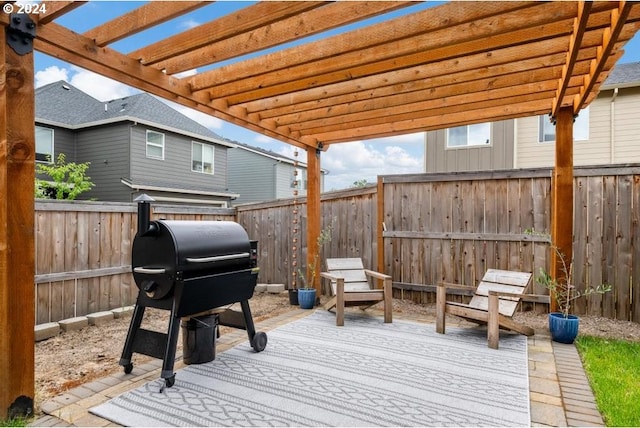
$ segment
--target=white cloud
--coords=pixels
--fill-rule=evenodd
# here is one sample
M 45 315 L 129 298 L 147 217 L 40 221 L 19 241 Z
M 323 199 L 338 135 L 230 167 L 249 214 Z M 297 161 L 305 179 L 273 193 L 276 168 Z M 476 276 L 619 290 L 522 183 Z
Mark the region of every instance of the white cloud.
M 325 190 L 341 189 L 352 187 L 355 181 L 365 180 L 369 183 L 376 183 L 378 175 L 418 173 L 423 172 L 423 159 L 421 153 L 412 154 L 402 146 L 403 142 L 412 142 L 421 144 L 423 140 L 423 134 L 415 134 L 411 137 L 377 140 L 343 143 L 331 145 L 327 151 L 322 155 L 321 166 L 330 172 L 325 178 Z
M 179 24 L 179 28 L 186 30 L 194 28 L 200 25 L 202 23 L 195 21 L 197 20 L 189 19 L 184 21 Z
M 114 80 L 86 70 L 76 66 L 72 66 L 69 68 L 61 68 L 57 66 L 51 66 L 35 73 L 35 86 L 38 87 L 61 80 L 66 81 L 84 92 L 101 101 L 106 101 L 131 95 L 140 92 L 138 90 Z
M 66 68 L 62 68 L 55 66 L 51 66 L 43 70 L 37 71 L 35 74 L 35 87 L 39 87 L 62 80 L 68 81 L 68 72 L 69 72 Z
M 333 144 L 321 156 L 321 167 L 330 172 L 325 177 L 325 191 L 342 189 L 353 187 L 354 182 L 365 179 L 369 183 L 376 183 L 378 175 L 419 173 L 423 171 L 424 133 L 419 133 L 395 137 L 363 141 Z M 265 136 L 256 134 L 255 138 L 249 143 L 277 153 L 295 160 L 294 151 L 298 151 L 297 160 L 306 163 L 307 151 Z
M 100 101 L 106 101 L 116 99 L 135 94 L 141 92 L 131 87 L 114 80 L 75 66 L 71 66 L 73 74 L 69 83 Z
M 181 105 L 171 102 L 169 102 L 161 98 L 159 99 L 163 101 L 182 114 L 190 118 L 204 126 L 213 131 L 219 130 L 223 127 L 224 123 L 221 119 Z

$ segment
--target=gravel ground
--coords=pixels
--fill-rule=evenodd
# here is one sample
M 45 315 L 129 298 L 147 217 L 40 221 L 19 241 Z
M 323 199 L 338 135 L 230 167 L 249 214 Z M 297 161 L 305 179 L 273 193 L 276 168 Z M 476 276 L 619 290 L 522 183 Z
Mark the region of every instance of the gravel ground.
M 36 370 L 36 406 L 69 389 L 122 370 L 118 363 L 129 325 L 130 317 L 115 319 L 107 324 L 99 327 L 87 327 L 78 331 L 65 332 L 53 338 L 37 343 L 35 352 Z M 613 320 L 585 315 L 580 322 L 580 334 L 611 338 L 640 341 L 640 324 Z M 276 294 L 255 294 L 250 303 L 254 320 L 258 326 L 261 320 L 285 313 L 293 308 L 289 303 L 286 293 Z M 394 299 L 394 316 L 431 320 L 435 315 L 435 308 L 433 304 L 415 304 L 409 301 Z M 147 309 L 142 327 L 164 331 L 167 327 L 167 311 Z M 515 319 L 532 327 L 538 331 L 545 331 L 547 327 L 547 314 L 535 314 L 531 312 L 516 313 Z M 134 353 L 134 364 L 139 364 L 151 358 Z M 181 350 L 181 338 L 178 339 L 178 349 Z M 222 327 L 221 334 L 226 332 Z

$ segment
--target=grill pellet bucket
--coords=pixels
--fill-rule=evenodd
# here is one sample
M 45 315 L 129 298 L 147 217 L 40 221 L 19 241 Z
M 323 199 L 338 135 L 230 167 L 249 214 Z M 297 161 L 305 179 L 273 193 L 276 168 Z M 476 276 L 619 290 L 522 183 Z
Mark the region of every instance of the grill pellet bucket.
M 188 365 L 193 364 L 200 364 L 209 362 L 215 360 L 215 342 L 217 334 L 218 320 L 218 315 L 214 314 L 204 316 L 192 317 L 181 321 L 183 343 L 183 362 Z

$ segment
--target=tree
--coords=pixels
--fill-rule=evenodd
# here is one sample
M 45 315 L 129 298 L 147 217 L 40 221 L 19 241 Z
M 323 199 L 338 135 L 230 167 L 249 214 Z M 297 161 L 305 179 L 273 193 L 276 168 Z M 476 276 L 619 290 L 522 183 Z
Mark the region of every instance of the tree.
M 366 179 L 360 179 L 356 181 L 354 181 L 353 186 L 354 187 L 358 188 L 362 188 L 366 186 L 368 183 Z
M 36 173 L 50 176 L 52 181 L 36 178 L 35 187 L 35 197 L 37 198 L 73 200 L 82 193 L 88 191 L 95 186 L 90 180 L 90 177 L 86 176 L 86 172 L 90 165 L 90 162 L 80 163 L 66 162 L 65 154 L 61 153 L 53 164 L 49 165 L 45 164 L 37 164 Z

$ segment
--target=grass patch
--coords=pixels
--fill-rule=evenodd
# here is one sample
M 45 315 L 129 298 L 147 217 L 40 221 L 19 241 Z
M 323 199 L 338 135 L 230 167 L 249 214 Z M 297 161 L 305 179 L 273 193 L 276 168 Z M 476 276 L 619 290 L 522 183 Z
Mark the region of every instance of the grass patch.
M 15 418 L 7 420 L 4 421 L 0 420 L 0 427 L 24 427 L 28 425 L 31 421 L 31 418 L 26 418 L 18 417 L 20 418 Z
M 640 343 L 620 340 L 612 340 L 587 336 L 580 336 L 575 342 L 594 393 L 597 404 L 607 426 L 640 426 Z

